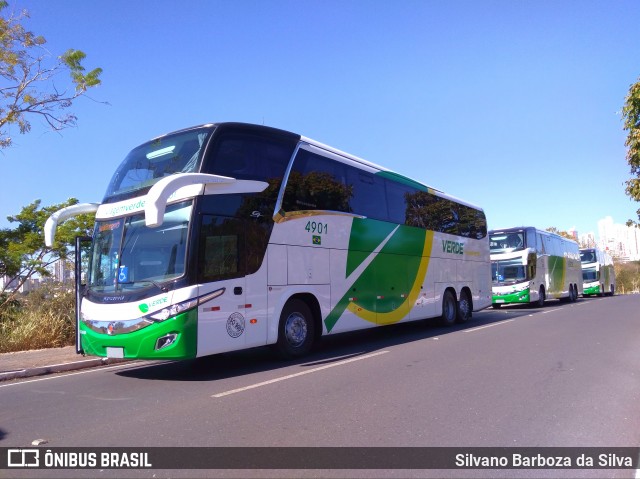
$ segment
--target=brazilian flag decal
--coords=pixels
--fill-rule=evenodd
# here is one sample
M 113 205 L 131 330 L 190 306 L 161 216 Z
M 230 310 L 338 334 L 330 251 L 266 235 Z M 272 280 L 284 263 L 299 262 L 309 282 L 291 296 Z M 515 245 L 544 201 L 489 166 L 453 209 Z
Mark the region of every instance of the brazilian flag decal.
M 312 243 L 315 245 L 321 245 L 321 236 L 319 236 L 313 235 L 312 239 Z

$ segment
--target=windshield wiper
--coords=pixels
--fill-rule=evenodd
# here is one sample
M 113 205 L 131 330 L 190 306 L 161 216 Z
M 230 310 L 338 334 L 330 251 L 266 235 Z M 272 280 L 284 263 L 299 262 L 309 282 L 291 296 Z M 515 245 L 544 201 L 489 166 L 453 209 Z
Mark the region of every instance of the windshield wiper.
M 165 293 L 169 291 L 169 288 L 153 280 L 148 279 L 146 280 L 135 281 L 127 282 L 118 282 L 119 285 L 132 285 L 142 283 L 150 283 Z

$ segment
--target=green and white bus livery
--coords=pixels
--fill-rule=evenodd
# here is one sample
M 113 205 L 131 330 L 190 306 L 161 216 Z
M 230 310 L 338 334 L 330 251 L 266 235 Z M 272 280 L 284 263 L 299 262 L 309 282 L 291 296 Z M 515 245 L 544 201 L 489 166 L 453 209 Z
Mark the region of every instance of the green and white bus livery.
M 79 284 L 78 351 L 97 356 L 151 359 L 183 359 L 272 344 L 287 358 L 305 355 L 321 335 L 440 316 L 445 324 L 468 320 L 473 312 L 491 305 L 490 260 L 485 214 L 481 209 L 388 170 L 299 135 L 268 127 L 237 123 L 219 123 L 192 128 L 158 137 L 132 150 L 113 175 L 102 204 L 78 204 L 56 212 L 46 223 L 46 244 L 53 244 L 57 223 L 80 213 L 96 212 L 86 287 Z
M 615 294 L 615 274 L 613 261 L 611 256 L 606 252 L 598 248 L 589 248 L 585 249 L 580 249 L 580 254 L 582 267 L 584 291 L 582 296 L 599 295 L 611 295 Z
M 517 227 L 489 231 L 492 274 L 492 307 L 497 308 L 504 304 L 523 304 L 534 303 L 538 306 L 542 306 L 547 298 L 555 298 L 576 301 L 583 288 L 582 276 L 578 246 L 576 242 L 556 234 L 530 227 Z

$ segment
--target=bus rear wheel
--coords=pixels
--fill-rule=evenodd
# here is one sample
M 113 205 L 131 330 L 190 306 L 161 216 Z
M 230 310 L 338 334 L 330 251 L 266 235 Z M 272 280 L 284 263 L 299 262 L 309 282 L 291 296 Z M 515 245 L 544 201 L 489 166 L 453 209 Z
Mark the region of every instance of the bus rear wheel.
M 460 299 L 457 306 L 457 314 L 456 321 L 459 323 L 464 323 L 470 320 L 472 316 L 472 303 L 469 294 L 466 290 L 463 290 L 460 295 Z
M 546 298 L 545 297 L 545 291 L 543 286 L 540 286 L 538 299 L 536 303 L 534 304 L 538 307 L 543 307 Z
M 278 339 L 276 344 L 276 348 L 280 356 L 285 359 L 291 359 L 303 356 L 309 353 L 315 341 L 315 333 L 314 320 L 310 307 L 303 301 L 295 298 L 288 301 L 282 311 L 280 318 L 278 332 Z
M 454 324 L 456 320 L 457 314 L 457 305 L 456 300 L 454 294 L 450 290 L 446 290 L 443 295 L 442 314 L 440 320 L 441 324 L 445 326 L 450 326 Z

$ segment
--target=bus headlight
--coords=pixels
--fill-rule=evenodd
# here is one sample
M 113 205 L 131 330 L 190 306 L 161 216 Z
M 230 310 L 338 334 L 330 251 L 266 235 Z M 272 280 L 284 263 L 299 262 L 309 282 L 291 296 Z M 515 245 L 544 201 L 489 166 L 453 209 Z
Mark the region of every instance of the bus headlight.
M 164 321 L 179 314 L 196 307 L 200 304 L 205 303 L 220 296 L 225 292 L 226 288 L 221 288 L 210 293 L 175 304 L 169 306 L 144 317 L 157 322 Z
M 175 316 L 179 314 L 195 307 L 198 305 L 198 299 L 194 298 L 183 302 L 171 305 L 145 317 L 152 319 L 156 321 L 164 321 L 169 318 Z

